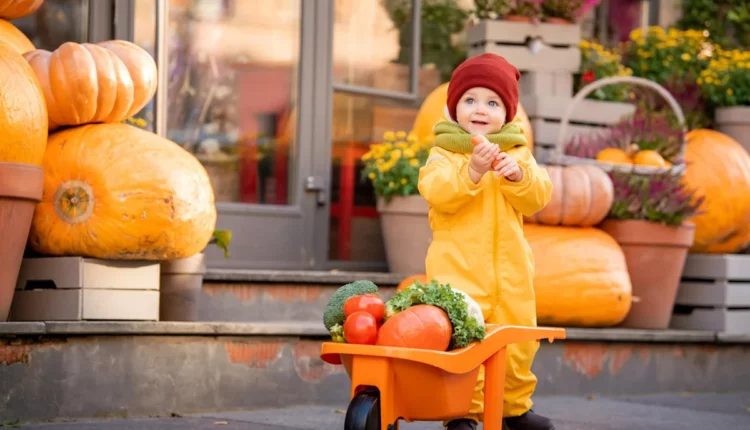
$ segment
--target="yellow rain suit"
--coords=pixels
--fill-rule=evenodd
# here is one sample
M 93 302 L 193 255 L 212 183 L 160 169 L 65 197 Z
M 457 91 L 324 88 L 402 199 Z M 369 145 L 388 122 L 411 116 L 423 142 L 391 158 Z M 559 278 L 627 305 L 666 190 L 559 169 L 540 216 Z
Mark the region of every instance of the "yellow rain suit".
M 507 124 L 498 134 L 485 136 L 514 158 L 523 172 L 523 180 L 514 183 L 490 170 L 474 185 L 468 171 L 472 148 L 469 134 L 451 123 L 441 122 L 435 126 L 435 143 L 425 165 L 420 169 L 418 187 L 420 193 L 429 204 L 429 221 L 434 235 L 426 257 L 426 276 L 465 292 L 480 304 L 486 323 L 510 325 L 536 326 L 535 294 L 533 289 L 534 261 L 531 249 L 524 237 L 522 215 L 530 216 L 544 208 L 551 198 L 552 184 L 546 170 L 538 166 L 529 148 L 521 127 L 515 122 Z M 537 378 L 530 370 L 539 342 L 508 345 L 507 352 L 503 417 L 518 416 L 528 411 L 532 405 L 531 396 L 535 389 Z M 482 422 L 484 371 L 482 367 L 472 401 L 469 417 Z

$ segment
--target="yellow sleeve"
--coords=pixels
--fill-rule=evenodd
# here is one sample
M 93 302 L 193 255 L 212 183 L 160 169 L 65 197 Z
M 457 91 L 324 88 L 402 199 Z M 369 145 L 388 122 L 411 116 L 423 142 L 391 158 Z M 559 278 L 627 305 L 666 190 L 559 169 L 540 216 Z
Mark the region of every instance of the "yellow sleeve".
M 418 189 L 423 198 L 437 211 L 447 213 L 455 213 L 471 199 L 480 192 L 486 182 L 482 179 L 476 184 L 471 180 L 468 170 L 470 160 L 459 157 L 449 155 L 446 150 L 438 147 L 433 147 L 425 164 L 419 171 Z
M 498 178 L 501 182 L 501 188 L 505 197 L 517 211 L 528 217 L 531 216 L 545 207 L 551 199 L 552 193 L 552 183 L 546 170 L 538 166 L 529 148 L 525 146 L 510 149 L 506 152 L 515 158 L 519 166 L 523 172 L 523 177 L 521 181 L 517 182 L 512 182 L 503 177 Z

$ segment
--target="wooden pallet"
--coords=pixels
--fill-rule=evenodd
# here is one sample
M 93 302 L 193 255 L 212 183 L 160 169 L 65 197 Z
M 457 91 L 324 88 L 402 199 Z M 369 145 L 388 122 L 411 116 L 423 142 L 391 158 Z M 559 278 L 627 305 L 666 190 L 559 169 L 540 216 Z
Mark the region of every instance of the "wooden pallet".
M 51 257 L 49 258 L 26 258 L 22 263 L 11 308 L 10 321 L 71 321 L 94 320 L 134 320 L 159 321 L 159 293 L 160 266 L 159 262 L 124 261 L 110 261 L 73 257 Z
M 578 71 L 581 62 L 579 46 L 581 38 L 581 30 L 580 25 L 567 25 L 543 23 L 537 24 L 485 19 L 469 29 L 467 36 L 468 51 L 469 57 L 488 52 L 503 56 L 520 71 L 550 72 L 557 73 L 573 73 Z M 532 52 L 527 45 L 530 39 L 538 38 L 545 46 L 537 53 Z
M 725 254 L 721 255 L 697 254 L 688 254 L 675 304 L 675 309 L 670 326 L 676 329 L 711 330 L 734 334 L 750 332 L 750 255 Z

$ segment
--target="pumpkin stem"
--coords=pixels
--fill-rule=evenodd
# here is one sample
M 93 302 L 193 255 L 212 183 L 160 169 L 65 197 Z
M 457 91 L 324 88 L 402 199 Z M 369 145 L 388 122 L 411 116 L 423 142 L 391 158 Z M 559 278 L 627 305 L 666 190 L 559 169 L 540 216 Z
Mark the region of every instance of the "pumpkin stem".
M 91 216 L 95 204 L 93 192 L 89 185 L 81 181 L 76 180 L 72 180 L 63 183 L 58 187 L 53 198 L 53 202 L 56 214 L 59 218 L 68 223 L 74 224 L 86 221 Z

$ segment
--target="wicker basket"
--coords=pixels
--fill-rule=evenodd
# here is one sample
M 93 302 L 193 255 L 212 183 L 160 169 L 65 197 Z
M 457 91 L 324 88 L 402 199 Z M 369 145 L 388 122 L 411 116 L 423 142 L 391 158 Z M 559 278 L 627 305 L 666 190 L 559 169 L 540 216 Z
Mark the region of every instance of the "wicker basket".
M 615 164 L 596 160 L 596 159 L 565 155 L 563 145 L 569 119 L 577 104 L 592 92 L 601 87 L 614 84 L 630 83 L 648 87 L 656 91 L 670 105 L 678 120 L 683 133 L 688 133 L 683 112 L 674 97 L 662 86 L 652 81 L 643 78 L 628 76 L 617 76 L 604 78 L 593 82 L 582 88 L 573 98 L 561 120 L 555 149 L 550 155 L 548 164 L 569 165 L 589 164 L 597 166 L 608 172 L 617 171 L 625 173 L 632 173 L 645 175 L 670 173 L 680 175 L 684 172 L 685 164 L 677 164 L 667 168 L 651 166 Z M 679 156 L 684 155 L 686 140 L 683 134 L 683 143 L 680 148 Z

